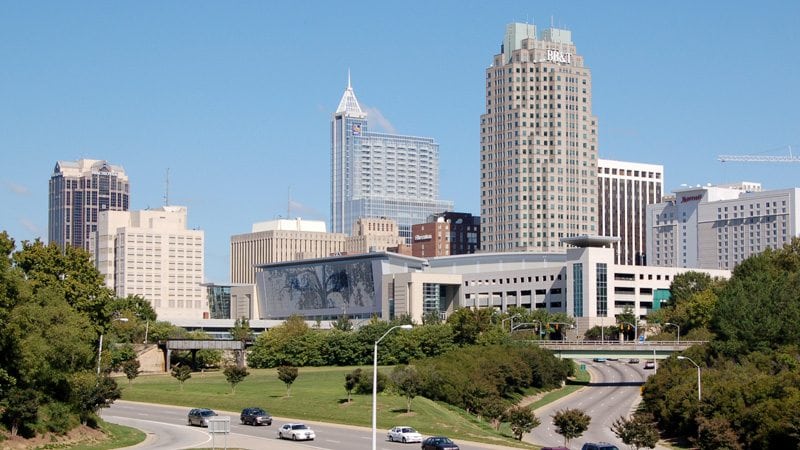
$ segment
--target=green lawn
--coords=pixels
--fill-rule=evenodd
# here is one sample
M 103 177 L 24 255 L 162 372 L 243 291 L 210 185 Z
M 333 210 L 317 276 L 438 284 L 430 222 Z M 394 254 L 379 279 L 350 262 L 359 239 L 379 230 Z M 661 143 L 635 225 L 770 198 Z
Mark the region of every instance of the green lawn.
M 278 379 L 276 369 L 250 369 L 250 375 L 232 392 L 221 372 L 193 373 L 181 388 L 179 382 L 168 374 L 160 375 L 140 376 L 129 387 L 126 380 L 120 383 L 123 388 L 122 399 L 127 400 L 193 407 L 208 407 L 213 409 L 236 412 L 247 406 L 262 406 L 275 416 L 371 427 L 371 395 L 353 395 L 349 404 L 344 386 L 345 374 L 353 371 L 353 367 L 299 368 L 299 374 L 291 388 L 290 396 L 286 397 L 286 386 Z M 445 434 L 454 438 L 504 445 L 533 448 L 529 445 L 513 440 L 507 430 L 499 432 L 493 430 L 488 423 L 480 421 L 458 409 L 445 404 L 418 397 L 413 400 L 411 413 L 406 413 L 406 403 L 405 398 L 389 394 L 379 394 L 377 404 L 377 418 L 379 430 L 385 430 L 399 424 L 415 427 L 424 434 Z M 371 374 L 372 367 L 364 367 L 365 371 Z

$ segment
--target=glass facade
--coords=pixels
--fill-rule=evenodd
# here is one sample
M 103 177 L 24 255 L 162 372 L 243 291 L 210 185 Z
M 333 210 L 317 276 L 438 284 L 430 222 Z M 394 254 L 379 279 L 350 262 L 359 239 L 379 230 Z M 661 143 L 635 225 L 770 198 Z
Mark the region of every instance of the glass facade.
M 351 235 L 353 224 L 360 218 L 388 218 L 396 221 L 401 235 L 410 244 L 411 225 L 424 222 L 429 215 L 454 209 L 452 202 L 439 200 L 439 146 L 432 138 L 408 136 L 369 132 L 366 114 L 361 110 L 349 85 L 332 120 L 331 140 L 331 232 Z
M 211 319 L 231 319 L 231 286 L 224 286 L 212 285 L 207 287 L 207 295 Z
M 598 263 L 596 266 L 596 280 L 597 302 L 597 317 L 607 317 L 608 313 L 607 304 L 608 304 L 607 285 L 607 263 Z
M 573 265 L 573 281 L 574 303 L 574 317 L 584 317 L 583 308 L 583 302 L 584 298 L 583 287 L 583 268 L 581 263 L 577 263 Z
M 440 284 L 428 283 L 423 283 L 423 317 L 428 315 L 429 313 L 434 312 L 438 314 L 443 310 L 442 305 L 445 303 L 444 292 Z

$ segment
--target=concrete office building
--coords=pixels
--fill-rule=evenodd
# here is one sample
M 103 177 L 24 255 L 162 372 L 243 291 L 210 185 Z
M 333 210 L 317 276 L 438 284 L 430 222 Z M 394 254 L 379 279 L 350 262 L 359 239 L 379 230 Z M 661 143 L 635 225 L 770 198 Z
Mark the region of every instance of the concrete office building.
M 504 312 L 511 306 L 565 313 L 575 318 L 580 331 L 596 325 L 613 325 L 616 317 L 630 307 L 638 318 L 643 318 L 661 307 L 669 298 L 669 287 L 675 276 L 690 270 L 681 268 L 619 265 L 614 263 L 614 250 L 609 246 L 614 239 L 582 236 L 567 239 L 565 243 L 574 246 L 559 254 L 523 252 L 481 253 L 433 258 L 419 258 L 388 253 L 374 253 L 290 262 L 260 266 L 256 279 L 261 319 L 281 319 L 296 313 L 309 319 L 332 320 L 345 312 L 352 317 L 369 317 L 375 313 L 384 320 L 390 320 L 407 314 L 419 324 L 424 316 L 432 313 L 448 315 L 458 308 L 493 308 Z M 730 277 L 730 271 L 696 269 L 715 277 Z M 336 280 L 326 284 L 321 280 Z
M 348 85 L 334 114 L 331 123 L 331 231 L 335 233 L 350 233 L 358 218 L 392 218 L 397 224 L 400 236 L 410 243 L 411 224 L 423 222 L 428 215 L 453 209 L 452 202 L 439 200 L 439 146 L 433 139 L 428 138 L 369 132 L 367 114 L 361 109 L 348 78 Z
M 327 233 L 325 221 L 311 221 L 298 218 L 293 220 L 282 219 L 253 224 L 251 233 L 231 236 L 231 279 L 233 284 L 255 284 L 256 265 L 326 257 L 333 255 L 366 253 L 372 251 L 385 251 L 404 242 L 404 239 L 398 237 L 398 226 L 394 220 L 383 218 L 360 218 L 354 223 L 351 237 L 341 233 Z
M 298 218 L 293 220 L 281 219 L 253 224 L 251 233 L 231 236 L 231 282 L 235 284 L 255 284 L 255 265 L 266 264 L 312 258 L 319 258 L 343 252 L 345 247 L 345 235 L 340 233 L 327 233 L 325 221 L 311 221 Z
M 91 252 L 97 268 L 104 277 L 106 284 L 119 297 L 138 295 L 148 300 L 158 315 L 159 320 L 208 318 L 209 308 L 206 292 L 202 285 L 204 276 L 204 231 L 187 228 L 187 208 L 180 206 L 164 206 L 156 209 L 136 211 L 104 211 L 99 214 L 97 234 L 91 240 Z
M 570 30 L 547 28 L 538 37 L 535 25 L 514 23 L 507 26 L 504 40 L 485 76 L 486 102 L 482 116 L 480 137 L 482 249 L 489 252 L 515 251 L 564 252 L 567 246 L 560 239 L 569 236 L 598 234 L 597 175 L 598 144 L 597 139 L 597 117 L 592 114 L 592 75 L 572 41 Z
M 129 207 L 129 180 L 123 168 L 117 165 L 112 165 L 103 160 L 82 159 L 77 161 L 57 161 L 49 182 L 49 200 L 48 241 L 57 243 L 62 249 L 68 245 L 83 248 L 88 251 L 92 234 L 97 231 L 99 213 L 105 211 L 127 211 Z
M 445 213 L 432 215 L 426 223 L 412 225 L 412 242 L 411 247 L 413 256 L 425 258 L 474 253 L 479 249 L 480 239 L 480 217 L 468 213 L 446 212 Z
M 760 184 L 743 182 L 738 184 L 685 187 L 678 189 L 661 203 L 649 206 L 647 211 L 648 243 L 648 253 L 652 256 L 650 264 L 659 266 L 733 269 L 740 262 L 769 248 L 777 249 L 788 243 L 795 237 L 800 236 L 800 188 L 794 188 L 762 191 Z
M 647 245 L 646 240 L 647 232 L 646 213 L 647 205 L 660 203 L 663 191 L 663 166 L 660 165 L 598 159 L 598 188 L 599 236 L 620 237 L 619 241 L 614 243 L 616 264 L 639 265 L 647 265 Z

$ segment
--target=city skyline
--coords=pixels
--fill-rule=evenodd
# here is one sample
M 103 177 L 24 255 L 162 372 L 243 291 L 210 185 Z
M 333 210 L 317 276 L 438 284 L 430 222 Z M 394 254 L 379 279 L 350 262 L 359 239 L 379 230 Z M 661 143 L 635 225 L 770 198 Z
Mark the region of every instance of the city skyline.
M 770 190 L 796 186 L 796 164 L 724 164 L 716 161 L 717 154 L 788 154 L 787 145 L 798 145 L 798 60 L 793 55 L 800 44 L 794 25 L 800 16 L 800 6 L 792 2 L 769 2 L 721 9 L 715 5 L 680 2 L 657 6 L 626 2 L 598 6 L 587 2 L 501 3 L 474 5 L 449 2 L 375 6 L 357 2 L 348 9 L 353 27 L 328 18 L 342 13 L 341 6 L 311 2 L 302 9 L 286 5 L 242 4 L 233 9 L 207 2 L 183 5 L 81 3 L 82 7 L 55 3 L 6 5 L 0 24 L 0 53 L 7 69 L 0 73 L 0 146 L 7 164 L 2 177 L 0 227 L 17 240 L 47 239 L 47 182 L 58 160 L 101 159 L 125 168 L 131 182 L 131 210 L 160 207 L 169 191 L 170 204 L 187 206 L 190 227 L 205 230 L 207 281 L 224 282 L 229 278 L 229 236 L 246 232 L 252 223 L 287 215 L 329 221 L 329 121 L 350 70 L 373 129 L 435 138 L 440 147 L 440 197 L 455 200 L 454 210 L 480 214 L 480 114 L 484 109 L 485 71 L 498 50 L 506 24 L 519 21 L 568 29 L 592 73 L 593 112 L 599 119 L 599 158 L 664 165 L 665 195 L 682 185 L 755 181 Z

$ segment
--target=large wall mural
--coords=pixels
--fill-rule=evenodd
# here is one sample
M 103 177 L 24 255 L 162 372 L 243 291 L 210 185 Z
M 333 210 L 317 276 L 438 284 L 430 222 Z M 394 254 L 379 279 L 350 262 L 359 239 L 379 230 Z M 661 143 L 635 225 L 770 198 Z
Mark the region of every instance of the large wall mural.
M 374 312 L 375 290 L 372 262 L 363 260 L 269 268 L 257 273 L 257 282 L 263 318 L 284 318 L 296 313 L 305 316 L 329 316 L 367 314 Z

